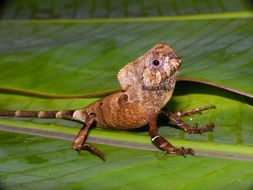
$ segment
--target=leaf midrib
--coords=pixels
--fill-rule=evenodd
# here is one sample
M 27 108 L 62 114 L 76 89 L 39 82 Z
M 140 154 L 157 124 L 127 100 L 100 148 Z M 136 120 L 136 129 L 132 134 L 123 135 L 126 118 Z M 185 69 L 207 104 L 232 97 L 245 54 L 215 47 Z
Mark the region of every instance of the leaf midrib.
M 177 146 L 183 145 L 197 149 L 197 155 L 208 156 L 208 157 L 227 158 L 231 157 L 232 160 L 252 160 L 252 148 L 247 146 L 226 144 L 219 144 L 212 142 L 194 142 L 186 140 L 176 139 L 170 139 L 171 142 Z M 125 144 L 125 140 L 126 139 L 136 139 L 135 135 L 131 133 L 124 133 L 125 139 L 122 138 L 122 136 L 117 133 L 117 134 L 108 133 L 107 131 L 93 130 L 89 136 L 93 138 L 88 138 L 88 141 L 93 143 L 104 144 L 123 147 L 140 149 L 147 150 L 152 150 L 149 148 L 147 149 L 142 147 L 150 143 L 148 136 L 138 136 L 138 140 L 128 140 L 128 145 Z M 0 125 L 0 128 L 4 126 L 10 129 L 9 131 L 15 132 L 19 132 L 23 133 L 49 137 L 50 138 L 57 138 L 61 139 L 70 140 L 70 137 L 72 134 L 76 134 L 78 129 L 75 128 L 67 129 L 63 127 L 60 133 L 57 133 L 55 127 L 51 126 L 48 128 L 40 124 L 35 123 L 31 126 L 27 126 L 20 123 L 17 127 L 13 127 L 10 122 L 8 125 L 4 120 L 0 122 L 6 125 Z M 69 137 L 65 138 L 64 134 L 69 134 Z M 34 129 L 32 133 L 29 132 L 29 129 Z M 47 131 L 47 135 L 44 134 L 43 131 Z M 136 146 L 136 144 L 141 145 L 143 146 Z M 38 129 L 39 125 L 42 127 Z M 21 132 L 18 128 L 22 129 Z M 54 136 L 50 136 L 51 133 Z M 122 141 L 124 142 L 122 145 Z
M 32 23 L 36 24 L 47 23 L 59 23 L 57 24 L 64 23 L 110 23 L 131 22 L 149 22 L 170 21 L 177 21 L 198 20 L 214 20 L 225 19 L 248 18 L 252 18 L 253 16 L 253 12 L 251 11 L 243 11 L 239 12 L 232 12 L 220 13 L 198 14 L 191 15 L 175 16 L 171 16 L 149 17 L 144 17 L 122 18 L 108 18 L 76 19 L 26 19 L 19 19 L 11 20 L 5 19 L 7 20 L 1 20 L 1 23 L 27 23 L 31 24 Z

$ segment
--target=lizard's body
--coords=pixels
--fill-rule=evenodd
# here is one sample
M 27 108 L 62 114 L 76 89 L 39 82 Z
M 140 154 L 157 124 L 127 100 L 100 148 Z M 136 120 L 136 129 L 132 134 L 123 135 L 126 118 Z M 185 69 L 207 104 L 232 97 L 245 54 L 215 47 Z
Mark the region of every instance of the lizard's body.
M 128 97 L 125 92 L 118 92 L 103 98 L 94 102 L 86 107 L 78 110 L 51 111 L 0 111 L 0 115 L 3 116 L 29 117 L 48 118 L 68 119 L 78 121 L 85 123 L 88 115 L 95 114 L 96 127 L 104 128 L 108 128 L 129 130 L 142 127 L 147 124 L 146 116 L 148 112 L 159 113 L 162 108 L 158 106 L 153 102 L 142 100 L 136 100 L 132 102 L 128 102 Z M 168 92 L 168 98 L 172 95 Z
M 176 148 L 158 134 L 156 120 L 158 115 L 162 113 L 174 121 L 179 127 L 188 132 L 193 133 L 200 133 L 212 130 L 214 126 L 211 124 L 207 125 L 203 128 L 191 127 L 188 126 L 179 119 L 181 116 L 193 114 L 214 107 L 211 106 L 186 112 L 178 112 L 175 114 L 168 112 L 163 112 L 163 108 L 171 98 L 175 85 L 178 72 L 181 62 L 181 58 L 178 57 L 174 50 L 164 43 L 157 45 L 141 57 L 122 68 L 118 74 L 118 79 L 123 90 L 103 98 L 91 104 L 84 108 L 78 110 L 60 111 L 0 111 L 0 116 L 38 117 L 43 118 L 60 118 L 79 121 L 84 123 L 84 127 L 81 129 L 74 142 L 73 148 L 79 151 L 87 148 L 105 160 L 104 154 L 91 145 L 84 142 L 86 141 L 88 131 L 92 124 L 96 124 L 97 127 L 128 130 L 149 125 L 149 129 L 154 145 L 168 153 L 187 154 L 193 154 L 192 149 Z

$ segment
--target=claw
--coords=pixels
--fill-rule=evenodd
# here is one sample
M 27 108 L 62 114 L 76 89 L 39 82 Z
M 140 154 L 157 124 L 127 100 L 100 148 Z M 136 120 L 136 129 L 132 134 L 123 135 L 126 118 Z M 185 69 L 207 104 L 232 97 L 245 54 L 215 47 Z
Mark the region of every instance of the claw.
M 174 150 L 166 150 L 166 153 L 170 154 L 168 153 L 173 153 L 178 155 L 182 155 L 182 156 L 186 157 L 187 154 L 189 154 L 193 156 L 195 155 L 194 150 L 191 148 L 187 148 L 182 147 L 178 148 L 174 148 Z
M 74 143 L 72 147 L 74 150 L 78 151 L 79 155 L 81 151 L 87 149 L 89 149 L 89 151 L 101 158 L 103 161 L 106 161 L 106 157 L 104 153 L 100 151 L 95 147 L 91 145 L 86 143 L 81 145 L 76 144 Z
M 214 124 L 212 123 L 208 124 L 206 124 L 203 128 L 199 128 L 198 125 L 199 124 L 194 124 L 194 125 L 193 127 L 189 127 L 185 129 L 186 132 L 190 134 L 201 134 L 205 132 L 213 131 L 214 127 Z
M 195 154 L 195 153 L 193 149 L 192 148 L 188 148 L 188 153 L 192 155 L 193 157 Z
M 186 149 L 183 147 L 179 148 L 178 148 L 176 152 L 176 154 L 183 155 L 185 158 L 186 154 L 189 154 L 194 156 L 194 153 L 193 149 L 189 148 Z
M 201 127 L 202 131 L 202 132 L 206 132 L 213 131 L 214 127 L 214 124 L 212 123 L 208 124 L 206 124 L 202 129 Z

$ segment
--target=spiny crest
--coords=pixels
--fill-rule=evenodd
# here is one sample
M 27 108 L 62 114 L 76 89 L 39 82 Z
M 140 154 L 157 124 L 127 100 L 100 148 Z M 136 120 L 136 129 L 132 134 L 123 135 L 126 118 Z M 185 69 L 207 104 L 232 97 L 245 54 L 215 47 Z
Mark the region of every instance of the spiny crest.
M 128 64 L 119 71 L 117 77 L 120 84 L 123 90 L 126 90 L 130 84 L 132 84 L 136 78 L 136 77 L 132 68 L 133 67 L 133 63 L 130 63 Z

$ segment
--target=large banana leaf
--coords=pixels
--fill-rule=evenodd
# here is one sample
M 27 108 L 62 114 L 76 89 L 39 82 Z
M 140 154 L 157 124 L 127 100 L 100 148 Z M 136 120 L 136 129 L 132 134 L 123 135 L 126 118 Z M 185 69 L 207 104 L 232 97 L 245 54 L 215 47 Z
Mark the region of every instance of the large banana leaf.
M 102 11 L 85 11 L 78 14 L 66 13 L 49 14 L 44 8 L 56 10 L 60 5 L 57 0 L 52 6 L 42 1 L 15 1 L 5 4 L 6 9 L 1 12 L 2 18 L 40 18 L 42 11 L 45 18 L 56 18 L 65 16 L 69 18 L 82 17 L 125 17 L 148 16 L 149 18 L 92 19 L 76 20 L 3 20 L 0 24 L 0 87 L 61 95 L 90 93 L 119 88 L 116 76 L 118 69 L 146 51 L 156 43 L 163 41 L 172 45 L 183 58 L 182 77 L 205 81 L 235 89 L 251 97 L 253 93 L 252 82 L 253 78 L 252 63 L 253 30 L 252 14 L 249 10 L 251 5 L 244 1 L 232 1 L 228 4 L 224 1 L 191 1 L 158 1 L 161 11 L 148 11 L 158 2 L 150 1 L 143 3 L 143 12 L 138 11 L 142 3 L 130 1 L 122 6 L 116 3 L 106 14 Z M 106 164 L 88 153 L 78 155 L 70 149 L 70 142 L 66 141 L 39 137 L 36 135 L 44 135 L 59 138 L 72 139 L 82 125 L 60 120 L 0 118 L 0 129 L 21 132 L 17 133 L 1 132 L 0 178 L 7 189 L 33 189 L 41 183 L 41 189 L 59 188 L 74 189 L 124 189 L 138 187 L 165 189 L 202 189 L 204 184 L 207 189 L 252 189 L 253 171 L 252 167 L 253 147 L 253 132 L 252 99 L 209 86 L 191 83 L 178 83 L 173 99 L 167 105 L 170 110 L 188 109 L 210 104 L 216 105 L 217 109 L 184 120 L 190 124 L 197 122 L 201 125 L 212 122 L 216 125 L 215 132 L 201 135 L 188 135 L 177 129 L 166 126 L 159 128 L 161 135 L 171 140 L 174 145 L 193 147 L 199 155 L 205 155 L 209 157 L 200 156 L 183 158 L 171 155 L 165 156 L 160 152 L 146 151 L 132 148 L 153 149 L 147 130 L 133 132 L 115 131 L 94 129 L 91 133 L 89 141 L 114 145 L 97 145 L 108 155 Z M 96 100 L 94 99 L 70 99 L 66 100 L 46 99 L 15 94 L 1 93 L 0 98 L 0 109 L 48 110 L 80 108 Z M 86 1 L 88 9 L 95 6 L 105 11 L 106 7 L 96 1 Z M 167 2 L 179 9 L 164 9 Z M 155 17 L 163 15 L 185 15 L 187 16 Z M 131 147 L 131 149 L 114 147 L 115 145 Z M 37 136 L 22 135 L 20 133 L 33 133 Z M 117 6 L 128 10 L 124 14 Z M 82 1 L 73 1 L 80 5 Z M 208 14 L 216 11 L 220 14 Z M 17 13 L 14 17 L 12 9 Z M 105 1 L 108 5 L 112 1 Z M 238 161 L 244 159 L 252 161 Z M 26 10 L 32 10 L 33 14 Z M 76 6 L 81 10 L 81 6 Z
M 103 189 L 162 189 L 204 189 L 241 189 L 251 189 L 253 184 L 252 180 L 253 174 L 252 168 L 253 166 L 253 161 L 243 161 L 227 159 L 202 157 L 189 157 L 185 158 L 171 155 L 167 156 L 159 152 L 115 147 L 106 145 L 97 145 L 102 149 L 110 154 L 106 163 L 102 162 L 93 155 L 85 153 L 80 156 L 69 148 L 69 142 L 61 140 L 45 138 L 36 136 L 18 134 L 6 132 L 0 132 L 1 136 L 0 169 L 0 176 L 4 183 L 2 188 L 11 189 Z
M 202 14 L 211 13 L 238 12 L 250 10 L 252 7 L 252 2 L 249 0 L 230 0 L 229 3 L 225 0 L 213 1 L 191 0 L 176 0 L 178 1 L 166 0 L 127 0 L 75 0 L 71 1 L 67 0 L 53 0 L 49 2 L 42 0 L 28 0 L 24 1 L 20 0 L 10 1 L 1 1 L 0 13 L 0 17 L 4 19 L 34 19 L 57 18 L 101 18 L 138 17 L 153 17 L 158 16 L 181 15 Z
M 252 47 L 253 35 L 252 18 L 228 19 L 186 20 L 174 21 L 159 21 L 155 22 L 146 20 L 142 22 L 137 20 L 126 22 L 118 21 L 114 23 L 107 21 L 98 21 L 88 20 L 88 23 L 76 20 L 67 21 L 61 20 L 58 24 L 58 20 L 40 21 L 2 21 L 0 24 L 1 29 L 0 33 L 1 47 L 0 64 L 1 74 L 1 86 L 10 87 L 21 89 L 28 89 L 57 94 L 72 94 L 85 93 L 118 88 L 118 83 L 115 76 L 117 72 L 123 65 L 141 55 L 155 44 L 162 41 L 166 42 L 176 49 L 183 58 L 184 63 L 182 69 L 182 73 L 181 77 L 185 77 L 207 81 L 222 85 L 242 91 L 248 94 L 252 94 L 251 81 L 253 80 L 252 69 Z M 12 76 L 12 80 L 9 80 L 9 76 Z M 20 32 L 11 32 L 16 30 Z

